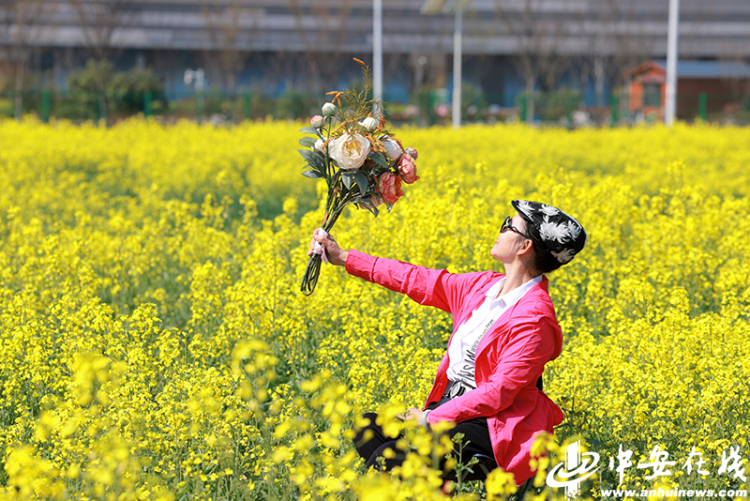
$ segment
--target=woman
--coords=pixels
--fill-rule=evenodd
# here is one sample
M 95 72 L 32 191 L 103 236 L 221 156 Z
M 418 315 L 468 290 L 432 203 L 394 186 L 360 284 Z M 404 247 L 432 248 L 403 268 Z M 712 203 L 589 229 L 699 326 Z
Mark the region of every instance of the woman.
M 348 273 L 408 295 L 421 304 L 435 306 L 451 313 L 454 319 L 454 329 L 423 410 L 410 408 L 403 419 L 412 419 L 427 427 L 439 421 L 451 421 L 457 424 L 448 434 L 463 433 L 470 444 L 462 450 L 464 461 L 476 454 L 490 470 L 498 465 L 515 476 L 516 485 L 520 485 L 534 474 L 529 465 L 531 447 L 538 431 L 550 431 L 563 420 L 562 410 L 542 392 L 541 379 L 545 364 L 561 354 L 563 338 L 548 292 L 548 280 L 543 275 L 570 261 L 585 246 L 587 236 L 580 223 L 557 208 L 536 202 L 514 200 L 512 204 L 519 214 L 506 219 L 490 252 L 505 267 L 505 275 L 491 271 L 457 274 L 370 256 L 355 250 L 345 251 L 328 235 L 320 229 L 314 233 L 315 248 L 310 252 L 325 252 L 331 264 L 345 266 Z M 376 414 L 367 414 L 371 424 L 355 436 L 355 445 L 370 467 L 383 461 L 387 470 L 402 463 L 405 455 L 396 449 L 394 439 L 385 436 L 375 421 Z

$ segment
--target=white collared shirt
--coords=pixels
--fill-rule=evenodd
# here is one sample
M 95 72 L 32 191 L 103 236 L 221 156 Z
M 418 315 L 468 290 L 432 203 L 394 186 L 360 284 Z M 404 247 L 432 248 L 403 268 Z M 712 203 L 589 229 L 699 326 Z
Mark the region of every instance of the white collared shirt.
M 475 371 L 475 357 L 477 348 L 480 342 L 493 325 L 502 315 L 506 311 L 520 300 L 532 287 L 541 282 L 543 275 L 539 275 L 498 298 L 497 296 L 505 283 L 505 277 L 503 277 L 487 291 L 485 301 L 474 311 L 466 322 L 460 326 L 454 335 L 448 348 L 449 364 L 447 374 L 449 381 L 460 382 L 472 389 L 476 388 L 474 375 Z

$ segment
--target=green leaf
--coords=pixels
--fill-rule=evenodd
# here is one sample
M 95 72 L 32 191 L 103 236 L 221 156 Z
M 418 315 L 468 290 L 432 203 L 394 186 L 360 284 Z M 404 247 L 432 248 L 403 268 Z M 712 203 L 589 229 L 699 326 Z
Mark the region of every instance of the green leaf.
M 380 152 L 372 152 L 367 156 L 379 165 L 383 167 L 388 168 L 389 166 L 388 162 L 385 156 Z
M 390 213 L 392 209 L 394 204 L 386 202 L 385 204 L 388 212 Z
M 343 171 L 342 172 L 342 179 L 344 184 L 347 189 L 351 189 L 351 186 L 355 183 L 356 179 L 355 177 L 355 173 L 345 170 Z
M 319 177 L 325 177 L 326 172 L 324 169 L 320 169 L 313 166 L 307 165 L 302 168 L 307 168 L 311 169 L 319 174 Z
M 309 136 L 305 136 L 299 140 L 299 144 L 305 147 L 310 147 L 310 148 L 314 147 L 315 143 L 316 143 L 317 139 Z
M 319 136 L 320 136 L 320 132 L 315 128 L 311 126 L 306 126 L 308 127 L 304 127 L 298 131 L 301 132 L 315 134 Z
M 302 172 L 302 176 L 303 175 L 309 178 L 315 179 L 324 177 L 318 171 L 314 170 L 307 170 Z
M 357 198 L 356 201 L 357 204 L 360 205 L 369 211 L 376 217 L 378 216 L 379 212 L 379 211 L 375 206 L 369 199 Z
M 359 187 L 361 195 L 364 196 L 367 190 L 369 183 L 366 175 L 361 172 L 357 171 L 354 174 L 356 183 Z
M 320 153 L 309 150 L 297 150 L 302 156 L 309 165 L 314 168 L 321 172 L 325 171 L 326 164 L 325 163 L 325 157 Z

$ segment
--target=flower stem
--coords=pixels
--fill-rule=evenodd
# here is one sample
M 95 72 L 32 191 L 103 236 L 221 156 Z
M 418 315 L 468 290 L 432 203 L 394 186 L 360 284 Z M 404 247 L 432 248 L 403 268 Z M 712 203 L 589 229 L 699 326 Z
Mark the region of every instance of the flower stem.
M 330 210 L 327 209 L 325 214 L 322 228 L 329 234 L 346 205 L 352 202 L 355 197 L 352 190 L 348 190 L 342 197 L 342 192 L 336 189 L 333 196 L 328 198 L 327 206 Z M 322 256 L 319 254 L 313 254 L 309 260 L 303 278 L 300 291 L 307 296 L 311 295 L 317 284 L 322 264 Z

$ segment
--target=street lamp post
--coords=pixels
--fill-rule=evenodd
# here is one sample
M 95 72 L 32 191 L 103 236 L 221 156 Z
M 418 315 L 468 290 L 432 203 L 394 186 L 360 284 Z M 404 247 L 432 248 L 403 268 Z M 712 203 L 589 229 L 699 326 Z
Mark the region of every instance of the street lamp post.
M 382 0 L 373 0 L 373 88 L 374 100 L 381 100 L 383 96 L 383 61 L 382 38 Z M 379 109 L 375 110 L 376 115 L 380 116 L 383 110 Z
M 452 6 L 454 13 L 454 39 L 453 82 L 452 123 L 454 128 L 459 128 L 461 120 L 461 91 L 462 75 L 461 71 L 462 65 L 462 39 L 463 9 L 464 3 L 468 3 L 471 0 L 452 0 Z M 450 11 L 450 0 L 426 0 L 420 9 L 421 14 L 431 14 L 446 13 Z
M 454 129 L 459 129 L 461 121 L 461 98 L 462 76 L 462 24 L 463 0 L 453 0 L 454 14 L 454 48 L 453 71 L 453 88 L 452 119 L 452 124 Z
M 677 85 L 678 35 L 679 4 L 679 0 L 670 0 L 669 9 L 668 30 L 667 69 L 667 79 L 665 92 L 666 96 L 665 122 L 667 126 L 673 125 L 675 119 L 676 109 Z

